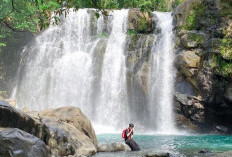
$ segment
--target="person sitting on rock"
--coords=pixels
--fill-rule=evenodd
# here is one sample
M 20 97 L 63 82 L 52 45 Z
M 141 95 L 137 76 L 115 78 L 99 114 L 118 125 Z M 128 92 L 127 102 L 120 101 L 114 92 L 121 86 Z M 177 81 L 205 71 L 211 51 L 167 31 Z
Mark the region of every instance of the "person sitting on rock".
M 134 124 L 129 124 L 129 128 L 125 130 L 125 134 L 126 134 L 125 138 L 125 142 L 128 140 L 133 138 L 133 134 Z
M 130 147 L 132 151 L 139 151 L 140 149 L 140 148 L 137 143 L 133 140 L 133 136 L 134 132 L 133 133 L 134 128 L 134 124 L 129 124 L 129 128 L 125 130 L 125 143 Z

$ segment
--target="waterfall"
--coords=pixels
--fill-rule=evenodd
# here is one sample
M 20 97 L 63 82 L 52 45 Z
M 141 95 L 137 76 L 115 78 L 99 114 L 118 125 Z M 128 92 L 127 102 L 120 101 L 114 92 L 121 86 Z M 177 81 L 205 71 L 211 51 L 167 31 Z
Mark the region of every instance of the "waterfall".
M 138 130 L 142 132 L 150 130 L 165 133 L 171 133 L 175 131 L 172 109 L 172 104 L 175 73 L 173 66 L 173 47 L 172 18 L 171 13 L 155 13 L 158 19 L 157 30 L 161 29 L 161 33 L 151 34 L 139 34 L 134 36 L 127 33 L 128 27 L 129 10 L 125 9 L 119 10 L 109 11 L 109 16 L 104 17 L 101 13 L 94 9 L 80 9 L 76 12 L 70 11 L 66 18 L 62 17 L 59 25 L 51 26 L 46 30 L 37 36 L 34 41 L 27 45 L 22 53 L 20 66 L 19 67 L 15 90 L 13 90 L 13 97 L 16 101 L 18 108 L 30 110 L 40 110 L 48 108 L 55 108 L 70 105 L 78 107 L 83 111 L 92 122 L 97 133 L 102 132 L 110 132 L 123 129 L 131 122 L 135 123 Z M 96 12 L 100 14 L 99 18 L 96 17 Z M 138 40 L 133 39 L 135 36 Z
M 172 29 L 173 29 L 171 13 L 167 13 L 155 12 L 155 14 L 158 19 L 158 28 L 162 31 L 159 35 L 157 40 L 154 42 L 153 47 L 151 61 L 151 66 L 149 70 L 149 103 L 151 115 L 152 120 L 151 125 L 155 126 L 157 133 L 164 134 L 171 134 L 177 132 L 174 126 L 173 111 L 173 102 L 174 88 L 175 74 L 175 70 L 173 66 L 174 54 L 174 45 L 173 41 L 174 39 Z
M 97 104 L 97 113 L 102 113 L 96 117 L 99 122 L 105 121 L 104 122 L 109 124 L 121 122 L 125 121 L 126 117 L 125 110 L 124 109 L 127 104 L 127 99 L 126 76 L 126 67 L 124 51 L 127 29 L 127 24 L 128 10 L 115 10 L 113 13 L 112 30 L 110 36 L 108 40 L 106 51 L 104 57 L 102 69 L 102 74 L 100 84 L 100 96 L 99 100 Z
M 32 44 L 26 48 L 23 54 L 20 69 L 20 74 L 17 86 L 17 91 L 15 97 L 18 107 L 23 108 L 25 107 L 30 110 L 39 110 L 47 108 L 58 107 L 66 105 L 77 105 L 81 108 L 88 114 L 90 114 L 91 97 L 93 76 L 92 69 L 92 55 L 99 39 L 92 39 L 91 25 L 91 15 L 87 9 L 79 9 L 78 12 L 72 12 L 65 18 L 61 18 L 61 23 L 57 26 L 52 26 L 36 38 Z M 103 27 L 101 22 L 96 22 L 98 26 L 96 27 Z

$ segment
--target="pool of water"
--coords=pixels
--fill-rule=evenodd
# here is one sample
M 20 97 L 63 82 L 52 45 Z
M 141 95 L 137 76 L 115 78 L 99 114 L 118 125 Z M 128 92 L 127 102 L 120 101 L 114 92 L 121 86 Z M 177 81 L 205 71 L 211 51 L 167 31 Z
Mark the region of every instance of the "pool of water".
M 94 156 L 95 157 L 140 157 L 145 152 L 167 152 L 171 153 L 173 157 L 193 157 L 210 156 L 214 154 L 211 154 L 203 155 L 198 153 L 200 150 L 205 149 L 209 150 L 215 153 L 219 152 L 223 152 L 227 151 L 232 150 L 232 136 L 216 135 L 191 135 L 187 136 L 175 135 L 136 135 L 135 134 L 134 139 L 140 146 L 142 150 L 143 151 L 137 152 L 127 152 L 105 153 L 99 153 Z M 102 134 L 97 136 L 99 143 L 99 144 L 117 142 L 123 142 L 123 139 L 122 139 L 120 134 Z

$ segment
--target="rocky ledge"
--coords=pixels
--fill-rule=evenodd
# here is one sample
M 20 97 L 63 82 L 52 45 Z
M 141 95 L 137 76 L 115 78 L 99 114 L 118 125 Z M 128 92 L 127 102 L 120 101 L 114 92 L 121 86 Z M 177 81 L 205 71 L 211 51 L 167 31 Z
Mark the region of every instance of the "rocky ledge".
M 97 151 L 97 139 L 91 123 L 79 108 L 69 106 L 56 109 L 52 109 L 46 110 L 39 112 L 29 113 L 25 113 L 13 107 L 5 101 L 0 101 L 0 127 L 3 128 L 0 132 L 0 136 L 1 144 L 5 146 L 0 148 L 0 154 L 3 153 L 8 154 L 11 152 L 15 153 L 24 154 L 23 156 L 31 156 L 27 154 L 30 153 L 34 156 L 39 153 L 41 157 L 46 157 L 50 154 L 57 156 L 89 156 L 95 154 Z M 7 128 L 19 128 L 17 129 L 5 129 Z M 22 148 L 22 143 L 26 146 Z M 11 141 L 15 142 L 13 145 Z

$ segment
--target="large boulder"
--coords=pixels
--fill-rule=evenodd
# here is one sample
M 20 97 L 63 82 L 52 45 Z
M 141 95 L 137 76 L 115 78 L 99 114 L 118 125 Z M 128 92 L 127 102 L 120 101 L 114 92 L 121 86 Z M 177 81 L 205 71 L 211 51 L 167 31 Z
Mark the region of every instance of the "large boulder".
M 5 157 L 47 157 L 49 156 L 49 152 L 44 142 L 42 141 L 38 138 L 28 133 L 23 131 L 16 128 L 1 128 L 0 131 L 0 156 Z
M 95 154 L 97 150 L 91 139 L 73 126 L 69 124 L 60 121 L 55 118 L 47 118 L 43 117 L 42 116 L 41 121 L 43 124 L 44 136 L 44 140 L 46 143 L 50 148 L 52 154 L 62 156 L 70 156 L 68 155 L 80 156 L 84 155 L 85 156 L 89 156 Z
M 73 126 L 84 134 L 89 137 L 95 146 L 97 146 L 97 140 L 95 132 L 92 126 L 90 121 L 88 119 L 82 112 L 80 109 L 72 106 L 66 106 L 68 107 L 63 107 L 55 109 L 50 109 L 39 112 L 39 115 L 42 117 L 53 117 L 59 121 L 66 123 L 67 123 Z
M 129 30 L 133 30 L 139 33 L 152 33 L 154 31 L 155 25 L 155 20 L 154 16 L 153 16 L 147 12 L 142 12 L 138 9 L 130 9 L 129 12 L 129 20 L 128 18 L 129 22 Z
M 131 150 L 129 146 L 127 144 L 118 142 L 113 142 L 115 143 L 107 144 L 103 144 L 98 146 L 97 149 L 98 152 L 112 152 L 125 151 L 129 151 Z
M 38 113 L 32 116 L 14 108 L 4 101 L 0 101 L 0 127 L 7 127 L 18 128 L 33 135 L 38 137 L 45 142 L 50 149 L 52 154 L 61 156 L 65 156 L 72 155 L 79 156 L 84 155 L 89 156 L 96 153 L 96 147 L 91 139 L 83 132 L 88 129 L 86 128 L 88 125 L 91 129 L 90 123 L 86 124 L 82 124 L 85 122 L 90 122 L 87 120 L 83 120 L 85 116 L 81 116 L 82 120 L 77 117 L 82 115 L 80 111 L 78 115 L 73 114 L 74 117 L 69 119 L 75 119 L 75 122 L 70 122 L 68 123 L 60 120 L 61 116 L 57 118 L 53 116 L 42 116 Z M 55 111 L 57 111 L 58 116 L 62 111 L 67 114 L 68 110 L 75 110 L 75 107 L 71 108 L 69 106 L 67 110 L 64 106 L 64 108 L 57 110 L 52 111 L 44 111 L 43 115 L 50 115 L 53 111 L 56 116 Z M 76 123 L 81 122 L 78 126 Z M 70 116 L 72 112 L 70 111 Z M 82 128 L 83 125 L 85 128 Z M 80 130 L 77 128 L 80 127 Z

